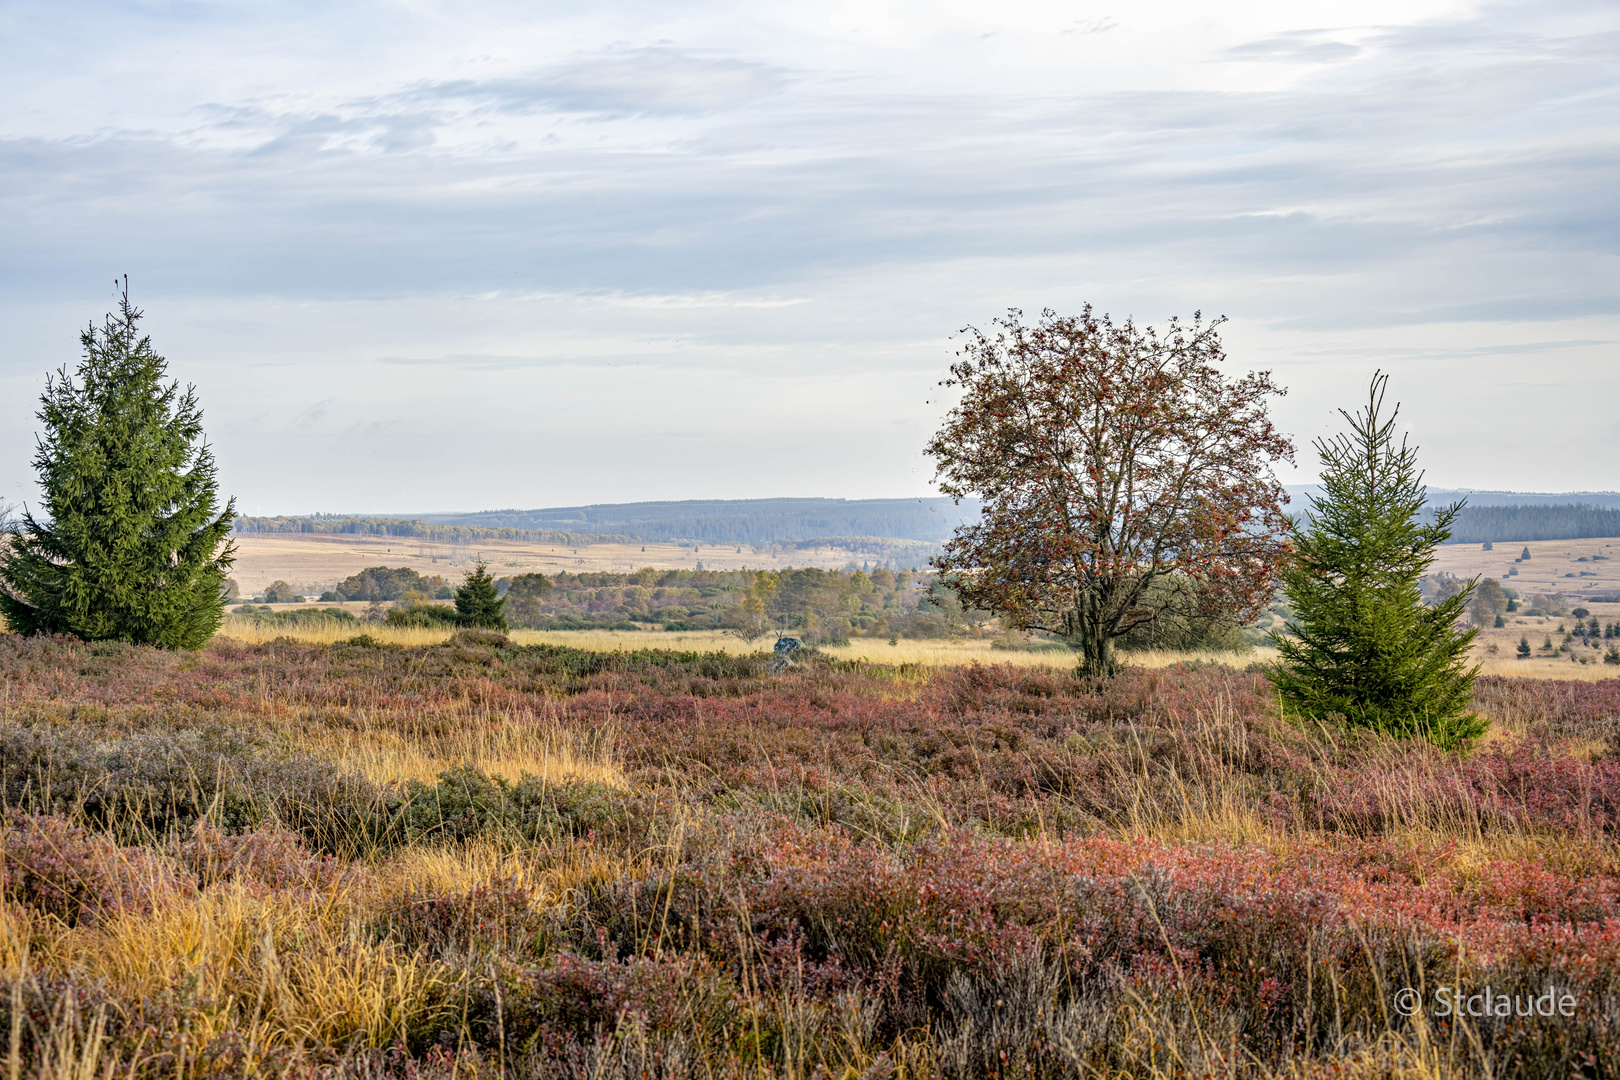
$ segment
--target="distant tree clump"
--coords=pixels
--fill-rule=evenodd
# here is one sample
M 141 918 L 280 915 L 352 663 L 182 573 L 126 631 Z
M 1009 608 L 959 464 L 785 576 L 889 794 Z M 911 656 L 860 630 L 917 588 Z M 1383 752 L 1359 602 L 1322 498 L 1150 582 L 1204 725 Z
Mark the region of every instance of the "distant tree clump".
M 1016 309 L 998 321 L 993 338 L 975 329 L 943 385 L 963 394 L 925 450 L 936 461 L 941 490 L 954 498 L 982 497 L 979 523 L 959 527 L 934 564 L 951 582 L 963 605 L 997 613 L 1008 626 L 1057 634 L 1079 654 L 1079 671 L 1103 678 L 1117 672 L 1117 641 L 1157 620 L 1175 618 L 1194 623 L 1248 622 L 1271 600 L 1277 566 L 1287 551 L 1283 492 L 1270 463 L 1292 459 L 1293 447 L 1267 417 L 1268 400 L 1282 393 L 1264 372 L 1229 381 L 1217 367 L 1225 355 L 1214 323 L 1172 321 L 1166 334 L 1094 316 L 1089 306 L 1076 318 L 1045 311 L 1037 324 L 1027 327 Z
M 1502 617 L 1508 609 L 1509 600 L 1504 589 L 1495 579 L 1486 578 L 1480 581 L 1475 589 L 1470 610 L 1473 623 L 1477 626 L 1500 625 Z
M 1569 612 L 1568 600 L 1563 593 L 1557 593 L 1549 594 L 1537 593 L 1530 598 L 1525 613 L 1530 616 L 1549 617 L 1561 617 Z
M 418 592 L 430 598 L 450 599 L 454 594 L 445 579 L 439 575 L 423 576 L 410 567 L 391 568 L 380 566 L 365 569 L 339 583 L 333 593 L 333 599 L 356 601 L 396 601 L 404 598 L 406 593 Z
M 464 626 L 506 630 L 508 625 L 503 613 L 505 598 L 499 595 L 494 582 L 483 562 L 478 562 L 467 575 L 463 584 L 455 592 L 455 606 L 460 624 Z
M 219 627 L 226 600 L 226 574 L 234 559 L 229 534 L 235 513 L 233 500 L 219 507 L 214 456 L 205 442 L 196 390 L 166 379 L 166 361 L 137 329 L 142 313 L 130 304 L 126 281 L 117 314 L 109 314 L 99 330 L 92 325 L 80 335 L 85 356 L 71 376 L 65 367 L 48 380 L 38 417 L 45 428 L 34 459 L 42 491 L 43 517 L 24 512 L 0 555 L 0 613 L 17 633 L 68 633 L 90 640 L 117 639 L 172 648 L 199 649 Z
M 1372 382 L 1366 407 L 1353 416 L 1341 409 L 1352 430 L 1331 440 L 1317 440 L 1324 494 L 1316 498 L 1296 536 L 1298 558 L 1282 573 L 1283 590 L 1296 615 L 1283 632 L 1270 634 L 1281 658 L 1267 673 L 1285 701 L 1303 714 L 1318 717 L 1337 716 L 1394 736 L 1423 736 L 1443 747 L 1453 747 L 1480 735 L 1487 725 L 1469 708 L 1476 668 L 1468 665 L 1468 649 L 1478 629 L 1459 630 L 1456 625 L 1473 595 L 1471 585 L 1428 607 L 1422 601 L 1419 586 L 1459 507 L 1441 508 L 1424 524 L 1425 491 L 1414 448 L 1394 439 L 1398 407 L 1385 419 L 1382 412 L 1388 377 L 1379 373 Z
M 542 573 L 528 573 L 497 583 L 498 587 L 504 584 L 505 615 L 510 625 L 521 626 L 539 625 L 545 614 L 545 603 L 554 591 L 553 583 Z
M 278 579 L 265 588 L 264 599 L 266 603 L 305 603 L 305 597 L 296 593 L 288 583 Z

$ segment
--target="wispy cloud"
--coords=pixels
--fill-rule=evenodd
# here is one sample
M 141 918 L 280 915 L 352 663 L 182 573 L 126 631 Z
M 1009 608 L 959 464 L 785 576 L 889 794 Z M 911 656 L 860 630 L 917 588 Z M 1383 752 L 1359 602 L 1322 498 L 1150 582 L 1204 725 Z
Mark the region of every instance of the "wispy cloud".
M 277 397 L 281 416 L 297 415 L 340 370 L 373 370 L 393 394 L 420 393 L 447 430 L 482 431 L 483 394 L 526 424 L 538 413 L 482 380 L 509 380 L 578 413 L 594 393 L 623 396 L 635 380 L 589 373 L 629 364 L 642 374 L 730 372 L 709 394 L 753 394 L 738 406 L 809 443 L 853 402 L 882 401 L 916 433 L 932 422 L 925 376 L 950 358 L 949 332 L 1006 308 L 1094 302 L 1148 321 L 1200 307 L 1233 315 L 1232 331 L 1287 375 L 1296 357 L 1376 363 L 1391 342 L 1453 326 L 1438 353 L 1473 358 L 1482 387 L 1543 346 L 1494 346 L 1499 327 L 1523 324 L 1512 340 L 1569 341 L 1601 354 L 1620 333 L 1620 273 L 1616 273 L 1620 15 L 1606 0 L 1569 0 L 1426 15 L 1387 8 L 1361 26 L 1257 14 L 1237 33 L 1195 3 L 1175 19 L 1018 6 L 1002 19 L 919 25 L 872 7 L 855 15 L 790 6 L 577 7 L 528 18 L 472 2 L 449 16 L 428 4 L 382 25 L 337 8 L 322 22 L 295 5 L 159 17 L 98 8 L 122 44 L 114 58 L 93 18 L 73 25 L 84 50 L 51 69 L 23 33 L 0 44 L 0 302 L 12 340 L 0 376 L 54 367 L 62 358 L 37 343 L 62 337 L 44 314 L 125 269 L 156 318 L 183 305 L 226 312 L 252 331 L 220 331 L 199 315 L 176 343 L 219 363 L 213 391 L 223 402 Z M 689 388 L 663 383 L 630 406 L 630 430 L 662 430 L 648 420 Z M 927 486 L 910 450 L 883 482 Z M 26 400 L 6 403 L 0 431 L 30 431 Z M 1291 402 L 1307 402 L 1320 372 L 1300 359 Z M 348 416 L 367 393 L 332 390 Z M 1505 417 L 1530 403 L 1492 404 Z
M 520 76 L 426 82 L 399 93 L 394 100 L 425 103 L 453 102 L 492 107 L 507 112 L 554 111 L 622 117 L 698 114 L 751 107 L 781 92 L 786 82 L 785 72 L 767 65 L 734 56 L 696 54 L 664 46 L 632 49 L 619 48 Z
M 1335 39 L 1332 31 L 1296 31 L 1241 44 L 1227 50 L 1226 57 L 1237 60 L 1272 61 L 1296 63 L 1335 63 L 1351 59 L 1361 54 L 1362 47 Z

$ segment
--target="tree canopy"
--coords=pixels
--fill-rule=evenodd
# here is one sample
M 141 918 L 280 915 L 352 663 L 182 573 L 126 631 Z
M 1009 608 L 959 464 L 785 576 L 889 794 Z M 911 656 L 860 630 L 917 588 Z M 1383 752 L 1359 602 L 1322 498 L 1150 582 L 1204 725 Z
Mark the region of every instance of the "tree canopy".
M 980 521 L 960 528 L 935 562 L 967 604 L 994 611 L 1016 626 L 1060 634 L 1079 652 L 1081 670 L 1104 677 L 1116 671 L 1116 639 L 1163 617 L 1195 622 L 1252 619 L 1270 599 L 1276 567 L 1286 552 L 1285 494 L 1270 465 L 1292 459 L 1293 445 L 1268 419 L 1268 400 L 1283 393 L 1264 372 L 1229 381 L 1217 367 L 1225 358 L 1218 331 L 1221 320 L 1171 321 L 1165 333 L 1095 315 L 1089 304 L 1078 317 L 1046 311 L 1030 326 L 1016 309 L 996 322 L 993 337 L 974 328 L 943 386 L 959 390 L 962 396 L 928 446 L 942 491 L 955 498 L 982 497 Z

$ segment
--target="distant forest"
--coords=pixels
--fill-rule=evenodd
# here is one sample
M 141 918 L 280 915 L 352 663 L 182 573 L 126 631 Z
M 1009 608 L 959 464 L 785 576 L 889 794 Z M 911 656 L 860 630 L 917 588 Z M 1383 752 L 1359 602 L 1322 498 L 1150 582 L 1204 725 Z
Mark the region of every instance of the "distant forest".
M 1503 506 L 1465 506 L 1452 527 L 1452 543 L 1515 542 L 1620 536 L 1620 510 L 1581 504 L 1571 505 L 1542 504 Z
M 624 534 L 646 542 L 692 541 L 763 545 L 830 537 L 847 538 L 881 537 L 938 543 L 948 538 L 958 525 L 978 518 L 977 503 L 956 504 L 947 497 L 930 498 L 853 500 L 814 498 L 648 502 L 470 513 L 421 515 L 426 522 L 445 525 Z
M 875 555 L 890 567 L 922 566 L 956 527 L 977 517 L 979 505 L 939 498 L 880 500 L 780 499 L 632 503 L 523 511 L 511 510 L 398 518 L 354 516 L 238 517 L 235 528 L 239 533 L 289 533 L 385 535 L 456 544 L 508 540 L 578 547 L 593 543 L 674 542 L 737 544 L 805 550 L 828 547 Z M 1515 542 L 1620 536 L 1620 508 L 1589 504 L 1466 505 L 1454 526 L 1452 543 Z M 1431 496 L 1466 497 L 1466 493 L 1431 492 Z M 1300 498 L 1293 509 L 1297 512 L 1310 505 Z M 1446 500 L 1431 497 L 1431 506 Z
M 487 540 L 510 540 L 566 546 L 582 546 L 594 543 L 629 543 L 634 538 L 622 535 L 604 535 L 490 526 L 472 526 L 435 523 L 418 518 L 400 518 L 314 515 L 265 517 L 238 516 L 233 526 L 237 533 L 283 533 L 392 536 L 416 538 L 442 543 L 465 544 Z

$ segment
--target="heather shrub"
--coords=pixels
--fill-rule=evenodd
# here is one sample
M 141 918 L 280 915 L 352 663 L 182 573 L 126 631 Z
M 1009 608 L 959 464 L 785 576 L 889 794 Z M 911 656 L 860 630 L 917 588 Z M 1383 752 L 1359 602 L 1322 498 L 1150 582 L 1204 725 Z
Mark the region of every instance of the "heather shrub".
M 128 840 L 183 836 L 205 821 L 228 833 L 244 832 L 274 818 L 332 853 L 352 853 L 374 845 L 386 830 L 387 810 L 377 789 L 313 757 L 276 755 L 254 745 L 238 734 L 227 730 L 132 733 L 109 741 L 78 727 L 0 728 L 0 784 L 7 807 L 34 813 L 63 815 Z
M 0 728 L 0 778 L 6 806 L 38 813 L 65 814 L 130 837 L 182 831 L 208 816 L 230 829 L 250 828 L 262 815 L 247 789 L 237 780 L 254 751 L 232 733 L 196 731 L 133 733 L 111 741 L 100 739 L 90 729 L 77 727 Z
M 1282 717 L 1264 674 L 1204 664 L 1125 672 L 1107 684 L 1000 664 L 934 672 L 815 660 L 767 677 L 764 658 L 675 653 L 605 655 L 468 638 L 414 649 L 221 642 L 180 661 L 153 649 L 0 636 L 0 775 L 24 859 L 4 859 L 7 939 L 56 980 L 70 963 L 97 963 L 96 935 L 131 932 L 165 900 L 224 885 L 198 912 L 258 902 L 315 922 L 276 930 L 282 965 L 315 962 L 296 953 L 307 932 L 353 938 L 315 981 L 335 1011 L 389 1006 L 384 980 L 341 989 L 362 955 L 411 966 L 436 989 L 380 1046 L 303 1044 L 252 1024 L 253 995 L 214 1002 L 181 982 L 134 1001 L 101 994 L 118 1076 L 241 1075 L 254 1057 L 289 1076 L 864 1076 L 1316 1074 L 1416 1052 L 1417 1030 L 1389 1010 L 1393 986 L 1444 981 L 1519 991 L 1557 984 L 1592 1006 L 1556 1029 L 1489 1018 L 1456 1035 L 1458 1051 L 1429 1070 L 1440 1077 L 1575 1075 L 1616 1042 L 1611 1003 L 1620 999 L 1620 895 L 1611 848 L 1620 822 L 1620 683 L 1480 679 L 1474 704 L 1508 735 L 1459 754 L 1340 722 Z M 521 777 L 522 755 L 550 753 L 526 724 L 612 735 L 612 763 L 629 788 Z M 475 760 L 422 783 L 368 783 L 320 756 L 416 741 Z M 42 1042 L 25 1033 L 22 1075 L 44 1072 Z M 85 1031 L 46 1009 L 42 1031 Z
M 1076 990 L 1072 972 L 1037 949 L 1005 957 L 983 973 L 953 972 L 944 990 L 935 1031 L 940 1071 L 944 1076 L 961 1080 L 1000 1075 L 1035 1076 L 1061 1075 L 1107 1059 L 1110 1036 L 1118 1037 L 1120 986 L 1089 980 Z
M 122 848 L 107 837 L 88 832 L 57 816 L 8 814 L 0 831 L 0 856 L 3 860 L 3 887 L 7 899 L 56 918 L 66 925 L 96 924 L 121 913 L 148 913 L 165 895 L 185 895 L 195 887 L 175 873 L 171 864 L 142 847 Z
M 331 893 L 356 882 L 360 875 L 354 867 L 325 854 L 311 852 L 301 836 L 277 824 L 262 825 L 252 832 L 228 834 L 207 821 L 198 822 L 191 837 L 176 847 L 177 862 L 194 876 L 200 888 L 237 881 L 263 893 L 284 893 L 296 890 Z
M 411 889 L 392 900 L 378 922 L 379 932 L 411 950 L 445 955 L 448 962 L 465 963 L 467 957 L 488 953 L 508 954 L 519 958 L 536 957 L 545 952 L 549 923 L 538 910 L 538 899 L 530 889 L 516 880 L 501 878 L 466 891 L 446 893 L 427 889 Z
M 426 841 L 455 842 L 486 834 L 504 834 L 532 841 L 551 840 L 621 830 L 633 824 L 633 803 L 623 795 L 596 783 L 554 783 L 541 778 L 525 777 L 514 783 L 467 766 L 445 771 L 434 786 L 413 781 L 386 797 L 388 822 L 383 839 L 394 845 Z
M 532 1051 L 550 1036 L 552 1053 L 608 1030 L 631 1017 L 654 1033 L 681 1033 L 711 1054 L 729 1042 L 742 1040 L 745 1003 L 737 987 L 707 957 L 677 954 L 593 961 L 567 952 L 559 952 L 542 965 L 505 965 L 497 968 L 494 984 L 475 995 L 470 1009 L 471 1021 L 486 1045 L 504 1038 L 505 1045 Z M 504 1037 L 495 1026 L 504 1024 Z

